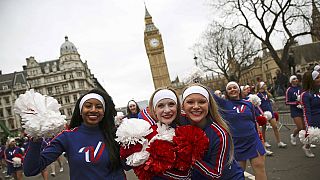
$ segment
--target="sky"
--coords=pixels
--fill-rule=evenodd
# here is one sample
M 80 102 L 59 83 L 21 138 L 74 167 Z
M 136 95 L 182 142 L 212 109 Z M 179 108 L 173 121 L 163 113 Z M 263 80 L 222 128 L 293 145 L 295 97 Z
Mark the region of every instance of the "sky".
M 87 61 L 89 68 L 98 80 L 112 97 L 117 107 L 124 107 L 131 98 L 137 101 L 148 100 L 154 90 L 151 72 L 144 45 L 145 11 L 145 3 L 155 25 L 159 30 L 163 39 L 165 54 L 171 80 L 174 80 L 176 76 L 183 77 L 191 70 L 194 65 L 192 46 L 197 42 L 210 21 L 210 7 L 204 0 L 91 0 L 27 0 L 0 0 L 0 69 L 4 75 L 16 71 L 22 71 L 22 66 L 26 64 L 26 58 L 34 56 L 37 61 L 41 62 L 58 59 L 60 55 L 60 46 L 64 43 L 66 34 L 70 40 L 76 47 L 83 62 Z

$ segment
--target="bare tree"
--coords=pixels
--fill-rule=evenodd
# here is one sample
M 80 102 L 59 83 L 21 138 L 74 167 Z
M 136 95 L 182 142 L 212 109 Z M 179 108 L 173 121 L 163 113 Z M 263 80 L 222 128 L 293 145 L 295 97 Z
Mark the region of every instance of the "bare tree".
M 224 20 L 224 27 L 234 28 L 235 27 L 243 27 L 250 31 L 250 33 L 264 45 L 264 48 L 268 49 L 270 54 L 284 74 L 289 75 L 290 71 L 288 64 L 289 54 L 290 47 L 295 43 L 297 38 L 310 34 L 311 16 L 312 3 L 315 3 L 314 0 L 219 0 L 219 3 L 212 3 L 215 10 L 220 12 Z M 283 39 L 284 45 L 281 53 L 277 52 L 275 46 L 281 36 Z
M 212 23 L 204 33 L 199 43 L 195 44 L 194 49 L 197 58 L 195 59 L 196 65 L 205 71 L 211 71 L 218 74 L 222 74 L 228 81 L 239 81 L 241 74 L 242 70 L 247 66 L 252 63 L 253 58 L 257 53 L 257 46 L 253 37 L 249 33 L 246 29 L 242 28 L 232 29 L 227 29 L 221 26 L 217 23 Z

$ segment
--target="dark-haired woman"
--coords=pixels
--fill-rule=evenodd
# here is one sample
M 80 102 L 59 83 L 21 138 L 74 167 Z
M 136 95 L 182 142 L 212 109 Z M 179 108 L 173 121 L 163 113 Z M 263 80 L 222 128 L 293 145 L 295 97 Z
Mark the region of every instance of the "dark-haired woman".
M 120 162 L 119 147 L 115 140 L 115 129 L 114 118 L 116 114 L 115 106 L 111 98 L 106 92 L 95 89 L 93 89 L 78 99 L 71 119 L 70 126 L 71 130 L 66 130 L 57 135 L 43 151 L 40 152 L 41 142 L 34 138 L 30 143 L 30 145 L 24 161 L 24 172 L 26 176 L 32 176 L 36 175 L 47 166 L 52 163 L 64 152 L 66 152 L 69 164 L 71 180 L 122 179 L 126 179 L 125 175 Z
M 126 117 L 129 119 L 132 118 L 138 118 L 138 114 L 140 111 L 139 105 L 135 102 L 137 101 L 131 100 L 130 100 L 127 105 L 127 113 L 128 113 Z

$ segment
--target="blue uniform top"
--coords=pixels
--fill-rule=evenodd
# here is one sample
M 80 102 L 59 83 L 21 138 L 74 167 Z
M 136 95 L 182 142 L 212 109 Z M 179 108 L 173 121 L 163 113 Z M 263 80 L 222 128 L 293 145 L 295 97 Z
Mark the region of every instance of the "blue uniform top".
M 306 91 L 301 94 L 303 105 L 304 120 L 308 123 L 308 126 L 311 126 L 320 128 L 320 93 L 316 94 L 312 93 L 308 91 Z
M 265 112 L 266 111 L 270 111 L 273 115 L 272 105 L 270 100 L 266 92 L 260 92 L 256 94 L 258 95 L 257 96 L 261 99 L 261 106 L 260 104 L 261 109 Z
M 209 139 L 209 149 L 205 154 L 202 160 L 197 160 L 192 170 L 191 179 L 209 179 L 230 180 L 244 180 L 244 176 L 243 171 L 234 159 L 229 165 L 228 160 L 229 160 L 230 138 L 226 130 L 216 123 L 209 120 L 205 127 L 201 129 L 203 129 Z M 190 124 L 190 121 L 186 118 L 182 116 L 181 120 L 183 124 Z
M 72 130 L 66 130 L 55 137 L 43 151 L 40 151 L 42 142 L 30 142 L 29 148 L 26 155 L 24 163 L 24 172 L 26 176 L 31 176 L 36 175 L 42 171 L 47 166 L 53 162 L 64 152 L 66 152 L 69 164 L 70 172 L 70 180 L 85 180 L 108 179 L 126 179 L 123 169 L 121 168 L 115 171 L 110 171 L 110 160 L 108 151 L 105 145 L 103 135 L 99 127 L 88 127 L 83 124 Z
M 286 101 L 284 102 L 288 105 L 290 105 L 290 110 L 291 114 L 300 115 L 298 116 L 302 117 L 302 109 L 297 108 L 297 106 L 299 103 L 299 101 L 297 101 L 297 97 L 300 95 L 301 91 L 301 87 L 297 86 L 293 87 L 294 86 L 290 86 L 286 91 L 285 98 Z
M 214 96 L 215 99 L 221 109 L 220 112 L 221 114 L 228 123 L 233 137 L 244 137 L 252 135 L 256 133 L 257 133 L 256 127 L 255 114 L 255 109 L 252 103 L 246 100 L 228 100 Z

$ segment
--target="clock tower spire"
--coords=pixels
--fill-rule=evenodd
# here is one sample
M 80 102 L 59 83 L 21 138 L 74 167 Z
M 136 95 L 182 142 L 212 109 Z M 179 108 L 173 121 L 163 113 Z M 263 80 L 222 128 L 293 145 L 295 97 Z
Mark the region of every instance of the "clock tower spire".
M 152 75 L 154 86 L 155 89 L 168 86 L 171 84 L 167 65 L 164 52 L 164 48 L 162 38 L 160 33 L 158 29 L 154 24 L 152 20 L 152 18 L 145 5 L 145 23 L 144 40 L 146 51 L 148 57 Z

